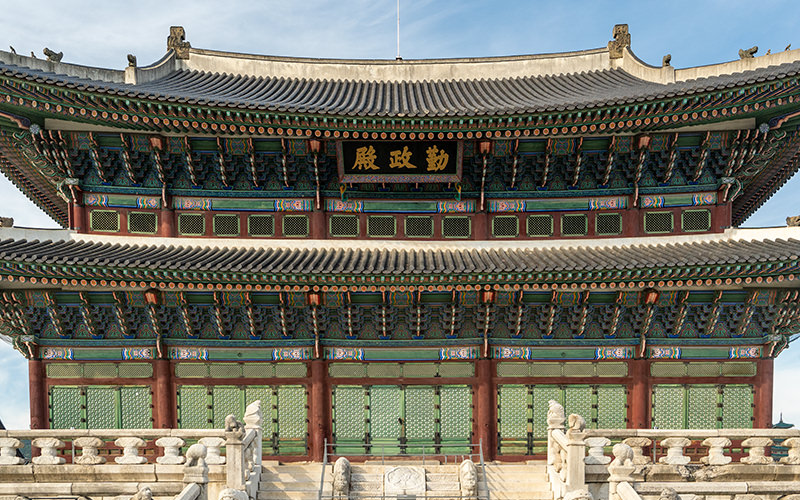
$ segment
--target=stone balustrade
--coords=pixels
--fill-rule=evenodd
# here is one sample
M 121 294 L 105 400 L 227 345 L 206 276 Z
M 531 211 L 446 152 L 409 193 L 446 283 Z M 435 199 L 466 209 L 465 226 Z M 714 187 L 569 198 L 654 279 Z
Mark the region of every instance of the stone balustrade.
M 707 465 L 725 465 L 731 463 L 758 465 L 777 464 L 800 465 L 800 429 L 735 429 L 703 430 L 623 429 L 586 429 L 587 456 L 585 460 L 586 465 L 608 463 L 611 457 L 606 454 L 611 442 L 622 442 L 632 448 L 634 465 L 645 465 L 653 462 L 654 455 L 657 463 L 671 465 L 686 465 L 693 460 L 685 454 L 685 448 L 705 449 L 706 454 L 700 458 L 700 463 Z M 788 449 L 788 455 L 776 461 L 766 450 L 777 442 Z M 734 457 L 725 454 L 734 441 L 741 443 L 736 447 L 745 450 L 747 454 L 734 461 Z M 654 447 L 657 454 L 646 455 L 644 449 Z

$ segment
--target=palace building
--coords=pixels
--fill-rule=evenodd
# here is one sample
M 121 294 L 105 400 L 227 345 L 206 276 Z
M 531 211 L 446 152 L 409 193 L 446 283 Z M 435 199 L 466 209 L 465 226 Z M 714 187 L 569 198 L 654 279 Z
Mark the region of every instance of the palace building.
M 0 51 L 0 170 L 64 229 L 0 228 L 0 331 L 29 362 L 31 428 L 217 428 L 256 398 L 265 402 L 264 454 L 286 459 L 322 459 L 325 439 L 345 455 L 414 453 L 415 446 L 482 444 L 485 457 L 511 460 L 544 454 L 548 400 L 555 400 L 599 428 L 717 428 L 770 427 L 774 362 L 800 325 L 800 228 L 738 229 L 800 167 L 800 49 L 756 57 L 746 51 L 734 62 L 682 69 L 648 66 L 631 53 L 627 25 L 618 25 L 604 48 L 559 54 L 446 60 L 323 60 L 250 55 L 192 48 L 180 27 L 172 27 L 164 58 L 141 68 L 132 54 L 124 71 L 68 64 L 50 50 L 47 60 Z

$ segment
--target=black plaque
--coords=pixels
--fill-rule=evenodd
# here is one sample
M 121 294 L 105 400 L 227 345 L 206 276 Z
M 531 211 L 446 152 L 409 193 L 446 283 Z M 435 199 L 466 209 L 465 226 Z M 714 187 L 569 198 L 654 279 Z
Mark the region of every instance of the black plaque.
M 452 182 L 460 182 L 462 167 L 462 145 L 460 141 L 376 141 L 340 141 L 337 146 L 339 174 L 341 182 Z

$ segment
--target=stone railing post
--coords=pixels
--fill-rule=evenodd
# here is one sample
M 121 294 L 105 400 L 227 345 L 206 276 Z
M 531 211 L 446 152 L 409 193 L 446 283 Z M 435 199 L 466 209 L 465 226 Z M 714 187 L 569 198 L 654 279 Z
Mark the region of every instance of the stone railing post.
M 741 459 L 741 463 L 752 464 L 769 464 L 773 463 L 773 458 L 770 456 L 766 456 L 766 447 L 773 445 L 773 441 L 771 439 L 762 437 L 752 437 L 742 441 L 742 447 L 749 448 L 749 455 Z
M 32 462 L 37 465 L 59 465 L 65 463 L 65 459 L 57 456 L 58 451 L 57 450 L 64 447 L 66 443 L 56 438 L 46 437 L 44 438 L 37 438 L 32 440 L 32 446 L 36 447 L 40 449 L 40 456 L 32 458 Z
M 651 462 L 651 458 L 643 454 L 643 448 L 652 444 L 652 442 L 649 438 L 643 437 L 631 437 L 623 440 L 622 443 L 630 446 L 633 452 L 633 463 L 636 465 L 645 465 Z
M 18 439 L 5 437 L 7 438 L 0 438 L 0 465 L 18 465 L 26 463 L 24 459 L 17 456 L 17 450 L 22 447 L 22 443 Z
M 253 463 L 256 471 L 259 471 L 263 455 L 263 432 L 262 425 L 263 417 L 261 407 L 261 401 L 257 400 L 247 406 L 243 420 L 245 424 L 245 430 L 248 431 L 252 430 L 256 432 L 253 454 Z
M 200 439 L 198 442 L 206 446 L 207 450 L 206 463 L 210 465 L 221 465 L 226 463 L 226 458 L 221 455 L 221 449 L 224 444 L 225 446 L 225 439 L 218 437 L 206 437 Z
M 692 443 L 690 439 L 683 437 L 671 437 L 661 440 L 660 445 L 667 448 L 667 455 L 658 459 L 660 463 L 671 465 L 684 465 L 690 463 L 690 458 L 683 455 L 683 449 Z
M 73 459 L 74 463 L 82 465 L 100 465 L 106 463 L 106 458 L 99 456 L 98 449 L 105 444 L 103 440 L 97 437 L 87 436 L 86 436 L 73 439 L 73 444 L 77 447 L 81 449 L 81 455 Z
M 566 493 L 586 489 L 585 478 L 585 464 L 586 444 L 584 440 L 586 435 L 585 430 L 585 421 L 582 416 L 572 413 L 569 417 L 569 428 L 566 433 L 567 442 L 566 485 Z
M 566 419 L 565 412 L 563 406 L 552 400 L 549 403 L 549 407 L 547 415 L 548 431 L 547 460 L 548 465 L 554 465 L 561 459 L 557 457 L 558 453 L 557 445 L 552 436 L 553 431 L 559 430 L 564 432 Z
M 197 443 L 190 446 L 186 452 L 186 460 L 183 471 L 184 471 L 183 483 L 188 486 L 183 491 L 190 491 L 190 485 L 195 484 L 198 488 L 195 490 L 199 492 L 194 498 L 197 500 L 206 500 L 208 491 L 206 487 L 209 481 L 208 474 L 208 467 L 205 460 L 207 450 L 203 444 Z
M 163 456 L 157 458 L 156 462 L 160 464 L 178 465 L 184 463 L 186 459 L 180 455 L 180 448 L 185 445 L 185 441 L 178 437 L 170 437 L 168 436 L 160 438 L 155 442 L 156 446 L 164 448 Z
M 233 415 L 229 415 L 226 419 L 226 427 L 225 431 L 226 440 L 225 444 L 226 448 L 226 456 L 227 468 L 226 483 L 228 488 L 244 491 L 246 486 L 246 477 L 244 449 L 243 439 L 245 435 L 244 427 Z
M 619 485 L 635 481 L 633 475 L 635 471 L 636 467 L 634 463 L 634 451 L 630 446 L 624 443 L 618 443 L 612 449 L 615 459 L 608 465 L 609 479 L 609 500 L 620 500 L 620 496 L 617 490 Z
M 701 462 L 707 465 L 725 465 L 731 462 L 732 458 L 724 455 L 724 448 L 731 445 L 731 441 L 726 437 L 711 437 L 705 439 L 701 444 L 708 447 L 708 455 L 701 458 Z
M 114 441 L 115 445 L 119 447 L 123 448 L 123 455 L 119 457 L 115 458 L 115 462 L 122 465 L 133 464 L 142 464 L 147 463 L 147 458 L 138 455 L 138 448 L 146 445 L 146 443 L 143 439 L 136 437 L 121 437 Z
M 800 465 L 800 437 L 792 437 L 784 440 L 780 445 L 788 447 L 787 456 L 780 459 L 781 463 L 793 465 Z
M 611 461 L 610 457 L 604 455 L 604 448 L 610 445 L 611 443 L 610 439 L 600 436 L 598 437 L 590 437 L 585 439 L 585 442 L 588 447 L 588 455 L 584 460 L 586 464 L 596 464 L 603 465 L 607 464 Z

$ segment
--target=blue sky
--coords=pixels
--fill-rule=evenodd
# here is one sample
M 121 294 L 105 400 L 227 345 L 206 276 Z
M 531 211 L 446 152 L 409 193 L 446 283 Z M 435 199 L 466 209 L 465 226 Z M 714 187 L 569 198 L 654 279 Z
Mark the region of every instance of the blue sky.
M 735 60 L 739 49 L 759 46 L 758 55 L 782 50 L 789 44 L 800 49 L 800 1 L 680 0 L 658 1 L 552 1 L 401 0 L 401 54 L 404 59 L 509 55 L 580 50 L 605 46 L 614 24 L 628 23 L 634 52 L 647 63 L 660 65 L 663 54 L 672 53 L 672 65 L 680 68 Z M 279 1 L 169 1 L 106 2 L 65 0 L 57 2 L 31 0 L 24 2 L 4 2 L 0 33 L 0 47 L 13 46 L 18 53 L 42 55 L 43 46 L 64 53 L 64 62 L 123 69 L 127 63 L 125 54 L 134 53 L 142 66 L 163 56 L 169 25 L 184 25 L 188 40 L 194 47 L 285 56 L 394 59 L 396 50 L 395 0 Z M 10 428 L 28 427 L 26 361 L 0 341 L 0 396 L 0 418 Z M 786 420 L 800 425 L 800 397 L 792 386 L 800 380 L 800 343 L 784 352 L 776 362 L 775 419 L 782 411 Z M 748 221 L 744 226 L 781 226 L 786 216 L 800 214 L 800 178 L 796 177 Z M 54 223 L 13 188 L 5 178 L 0 178 L 0 215 L 14 217 L 17 226 L 54 227 Z

